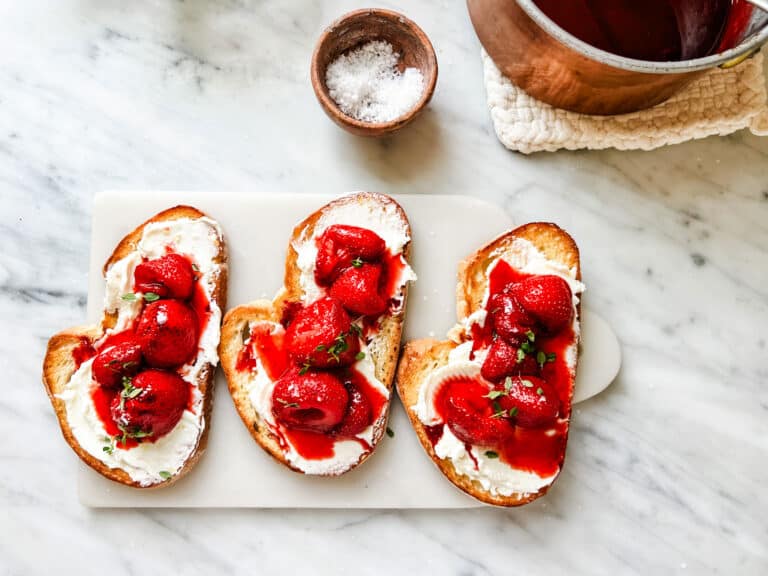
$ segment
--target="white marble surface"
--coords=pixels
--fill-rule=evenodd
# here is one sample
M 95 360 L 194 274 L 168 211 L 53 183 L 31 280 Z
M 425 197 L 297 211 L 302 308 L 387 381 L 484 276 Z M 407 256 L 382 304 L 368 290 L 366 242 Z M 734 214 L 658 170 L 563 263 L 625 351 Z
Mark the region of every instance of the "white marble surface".
M 765 574 L 768 570 L 768 351 L 768 141 L 742 134 L 645 153 L 562 153 L 525 157 L 506 152 L 494 139 L 485 107 L 478 45 L 461 2 L 454 0 L 380 2 L 414 17 L 433 39 L 441 65 L 440 84 L 428 114 L 391 141 L 361 141 L 340 131 L 321 114 L 307 79 L 312 44 L 326 23 L 361 3 L 343 0 L 135 0 L 27 0 L 0 4 L 0 367 L 5 375 L 0 409 L 0 574 L 149 573 L 411 573 L 416 567 L 440 574 Z M 468 193 L 500 203 L 519 223 L 534 218 L 554 219 L 569 229 L 581 244 L 589 304 L 610 320 L 624 344 L 624 369 L 608 393 L 581 406 L 575 415 L 566 469 L 549 496 L 523 509 L 426 512 L 310 511 L 91 511 L 78 505 L 75 489 L 77 460 L 64 444 L 39 379 L 44 345 L 49 334 L 84 320 L 91 205 L 94 192 L 106 188 L 341 192 L 361 188 L 400 193 Z

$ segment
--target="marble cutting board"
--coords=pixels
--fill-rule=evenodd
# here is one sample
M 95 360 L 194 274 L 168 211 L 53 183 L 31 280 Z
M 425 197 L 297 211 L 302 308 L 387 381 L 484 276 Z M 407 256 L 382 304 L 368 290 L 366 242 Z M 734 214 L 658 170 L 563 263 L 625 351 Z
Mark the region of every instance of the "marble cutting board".
M 383 438 L 375 454 L 363 465 L 338 479 L 315 478 L 297 474 L 275 462 L 252 440 L 234 409 L 222 373 L 218 373 L 208 449 L 195 468 L 171 488 L 143 491 L 112 483 L 82 464 L 79 472 L 78 487 L 80 503 L 92 507 L 158 507 L 461 508 L 482 506 L 446 481 L 423 451 L 397 398 L 393 400 L 389 425 L 395 436 Z M 320 195 L 130 191 L 99 194 L 94 203 L 87 320 L 97 322 L 101 314 L 104 288 L 101 269 L 116 243 L 135 226 L 159 211 L 179 203 L 193 204 L 221 222 L 230 250 L 229 307 L 258 298 L 271 298 L 282 283 L 285 251 L 292 226 L 331 198 Z M 395 196 L 409 215 L 413 233 L 413 266 L 420 279 L 411 287 L 404 338 L 442 337 L 455 322 L 455 275 L 458 261 L 512 225 L 510 218 L 502 209 L 473 197 L 441 195 Z M 619 344 L 607 324 L 597 315 L 584 308 L 584 346 L 574 400 L 580 401 L 603 389 L 617 374 L 620 362 Z

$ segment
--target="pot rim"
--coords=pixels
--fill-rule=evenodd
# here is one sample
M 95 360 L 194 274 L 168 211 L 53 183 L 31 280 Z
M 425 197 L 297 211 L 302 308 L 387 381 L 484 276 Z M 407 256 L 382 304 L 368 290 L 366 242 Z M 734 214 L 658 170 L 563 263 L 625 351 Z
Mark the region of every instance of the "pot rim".
M 699 58 L 681 61 L 649 61 L 624 57 L 595 47 L 577 38 L 562 28 L 545 14 L 532 0 L 514 0 L 543 30 L 563 44 L 586 57 L 596 61 L 629 71 L 656 74 L 681 73 L 697 71 L 719 66 L 748 55 L 757 50 L 768 41 L 768 23 L 748 40 L 723 52 Z

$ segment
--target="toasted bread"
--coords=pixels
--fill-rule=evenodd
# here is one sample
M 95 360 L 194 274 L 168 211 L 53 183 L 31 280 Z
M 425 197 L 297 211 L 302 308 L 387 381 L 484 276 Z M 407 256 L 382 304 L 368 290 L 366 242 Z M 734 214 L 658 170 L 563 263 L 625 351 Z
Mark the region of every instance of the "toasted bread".
M 449 332 L 451 340 L 441 341 L 425 339 L 405 343 L 399 365 L 396 381 L 398 393 L 421 443 L 425 450 L 444 475 L 455 485 L 468 494 L 485 503 L 501 506 L 518 506 L 530 502 L 544 494 L 555 480 L 556 474 L 549 483 L 534 492 L 516 492 L 506 495 L 486 490 L 478 481 L 459 473 L 449 458 L 439 459 L 415 408 L 419 400 L 420 387 L 430 373 L 448 364 L 450 352 L 463 342 L 470 340 L 463 323 L 469 316 L 483 307 L 487 296 L 488 272 L 492 264 L 509 253 L 513 242 L 517 239 L 527 240 L 549 260 L 560 263 L 571 271 L 575 280 L 581 280 L 581 273 L 578 248 L 572 238 L 556 225 L 547 223 L 531 223 L 515 229 L 497 238 L 460 263 L 456 293 L 458 325 Z M 568 420 L 570 416 L 570 399 L 561 417 Z M 571 399 L 576 368 L 574 363 L 571 372 Z M 580 306 L 576 306 L 576 317 L 580 320 Z
M 206 361 L 200 367 L 194 383 L 202 396 L 202 429 L 193 448 L 180 469 L 175 474 L 165 473 L 156 482 L 136 481 L 124 468 L 108 466 L 99 456 L 86 449 L 77 438 L 67 414 L 67 406 L 61 396 L 78 368 L 75 358 L 75 350 L 82 345 L 92 346 L 105 336 L 109 330 L 115 327 L 118 320 L 118 313 L 105 311 L 99 325 L 75 327 L 56 334 L 49 340 L 43 366 L 43 382 L 59 422 L 65 440 L 85 463 L 108 479 L 136 488 L 149 488 L 169 485 L 176 481 L 193 467 L 203 452 L 207 442 L 213 398 L 213 381 L 216 364 Z M 155 223 L 185 219 L 196 220 L 206 217 L 201 211 L 189 206 L 176 206 L 153 216 L 122 239 L 105 264 L 103 270 L 105 277 L 113 265 L 137 251 L 146 226 Z M 211 277 L 209 301 L 223 311 L 226 304 L 227 282 L 227 251 L 223 237 L 217 232 L 215 243 L 215 256 L 211 262 L 214 267 Z
M 273 300 L 259 300 L 231 309 L 224 319 L 220 349 L 221 364 L 226 376 L 230 392 L 237 410 L 253 439 L 271 456 L 294 471 L 329 476 L 338 476 L 358 466 L 371 455 L 385 431 L 399 351 L 407 290 L 407 284 L 402 287 L 402 304 L 394 313 L 384 316 L 374 342 L 369 343 L 369 351 L 373 361 L 375 378 L 388 390 L 387 404 L 381 414 L 373 423 L 373 433 L 369 451 L 363 451 L 358 460 L 337 468 L 316 472 L 304 471 L 288 458 L 278 437 L 254 406 L 249 396 L 249 388 L 253 374 L 237 369 L 238 356 L 244 346 L 251 323 L 262 321 L 280 323 L 287 305 L 296 302 L 307 303 L 313 299 L 302 285 L 298 246 L 305 242 L 313 242 L 321 218 L 333 214 L 338 214 L 348 208 L 362 207 L 394 219 L 407 235 L 407 240 L 402 249 L 402 256 L 408 263 L 410 252 L 410 226 L 404 211 L 392 198 L 379 194 L 362 192 L 341 197 L 318 209 L 294 228 L 288 247 L 285 266 L 284 285 Z M 364 226 L 364 222 L 346 221 L 336 223 Z

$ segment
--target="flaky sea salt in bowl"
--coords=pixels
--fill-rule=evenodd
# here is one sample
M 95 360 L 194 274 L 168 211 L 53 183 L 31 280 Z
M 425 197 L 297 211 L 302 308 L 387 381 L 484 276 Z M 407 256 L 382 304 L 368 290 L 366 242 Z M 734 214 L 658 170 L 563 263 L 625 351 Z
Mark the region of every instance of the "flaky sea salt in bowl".
M 395 12 L 379 9 L 364 9 L 347 14 L 335 22 L 321 35 L 313 55 L 311 71 L 313 88 L 320 103 L 327 115 L 341 127 L 357 135 L 377 137 L 393 133 L 412 121 L 424 108 L 433 95 L 438 73 L 437 61 L 433 47 L 426 35 L 415 23 Z

